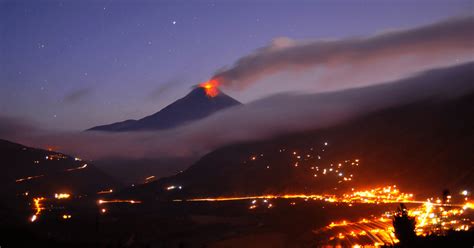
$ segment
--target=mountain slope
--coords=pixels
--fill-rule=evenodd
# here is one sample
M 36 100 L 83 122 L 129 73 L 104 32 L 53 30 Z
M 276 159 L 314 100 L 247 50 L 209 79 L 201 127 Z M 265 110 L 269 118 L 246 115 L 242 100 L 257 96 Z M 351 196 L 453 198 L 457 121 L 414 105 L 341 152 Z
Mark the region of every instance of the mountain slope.
M 474 157 L 472 151 L 474 136 L 474 94 L 462 99 L 443 103 L 435 102 L 421 102 L 378 112 L 339 126 L 328 129 L 291 135 L 261 142 L 241 144 L 221 148 L 205 156 L 181 174 L 134 188 L 131 194 L 145 196 L 170 196 L 174 198 L 185 197 L 231 195 L 242 195 L 304 192 L 309 193 L 332 192 L 335 188 L 344 192 L 353 187 L 364 187 L 396 184 L 410 191 L 425 193 L 439 193 L 445 188 L 456 190 L 465 187 L 472 190 L 474 186 L 474 170 L 472 164 Z M 182 186 L 182 190 L 168 192 L 166 188 L 173 185 Z M 344 175 L 339 176 L 337 170 Z M 326 168 L 326 175 L 322 172 Z M 344 178 L 351 179 L 344 182 Z
M 206 93 L 205 89 L 201 87 L 197 87 L 184 97 L 176 101 L 154 114 L 138 120 L 128 120 L 107 125 L 97 126 L 87 130 L 90 131 L 108 131 L 112 132 L 163 129 L 172 128 L 189 122 L 203 118 L 217 111 L 240 104 L 241 103 L 220 91 L 218 95 L 210 98 Z
M 402 89 L 423 91 L 425 95 L 416 100 L 371 112 L 335 126 L 278 137 L 263 141 L 237 144 L 221 148 L 206 155 L 182 173 L 134 188 L 122 193 L 145 197 L 165 197 L 178 198 L 215 196 L 298 193 L 337 193 L 346 192 L 354 188 L 363 188 L 396 184 L 407 191 L 422 194 L 435 195 L 447 188 L 454 192 L 463 189 L 474 190 L 474 154 L 471 150 L 474 146 L 474 98 L 472 64 L 458 68 L 443 76 L 438 71 L 400 82 L 414 84 Z M 355 89 L 377 92 L 374 88 L 383 86 L 372 86 L 365 89 Z M 446 94 L 446 86 L 457 89 Z
M 59 153 L 55 152 L 32 148 L 0 139 L 0 148 L 1 168 L 0 179 L 1 185 L 0 190 L 0 194 L 18 194 L 27 192 L 31 195 L 52 194 L 56 192 L 68 192 L 72 194 L 83 194 L 94 193 L 100 190 L 117 187 L 117 182 L 88 162 Z

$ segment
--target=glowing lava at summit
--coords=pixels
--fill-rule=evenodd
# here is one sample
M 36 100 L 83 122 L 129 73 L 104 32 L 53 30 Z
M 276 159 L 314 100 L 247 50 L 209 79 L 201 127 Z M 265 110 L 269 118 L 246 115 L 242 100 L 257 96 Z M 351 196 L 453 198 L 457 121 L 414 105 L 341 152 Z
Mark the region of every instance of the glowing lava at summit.
M 205 91 L 207 96 L 212 97 L 214 97 L 218 95 L 219 93 L 219 88 L 218 90 L 219 82 L 217 79 L 212 79 L 210 80 L 200 84 L 199 86 L 203 88 L 204 88 Z

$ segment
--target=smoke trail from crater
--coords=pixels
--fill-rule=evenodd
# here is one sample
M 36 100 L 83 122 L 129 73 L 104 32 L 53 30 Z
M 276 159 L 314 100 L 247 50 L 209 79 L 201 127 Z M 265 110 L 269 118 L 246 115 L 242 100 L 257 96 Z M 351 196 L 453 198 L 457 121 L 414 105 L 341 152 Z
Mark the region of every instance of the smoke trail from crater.
M 267 46 L 259 49 L 253 53 L 239 59 L 231 67 L 219 70 L 211 79 L 218 80 L 223 87 L 239 90 L 251 85 L 263 78 L 279 72 L 301 72 L 313 68 L 323 68 L 330 74 L 336 74 L 337 69 L 350 67 L 351 71 L 346 77 L 358 73 L 374 73 L 379 70 L 397 70 L 399 74 L 407 74 L 438 66 L 446 66 L 474 60 L 474 16 L 458 17 L 427 25 L 413 28 L 392 31 L 388 31 L 368 37 L 360 37 L 331 40 L 297 41 L 286 38 L 278 38 Z M 412 63 L 404 63 L 396 68 L 388 68 L 392 61 L 408 60 Z

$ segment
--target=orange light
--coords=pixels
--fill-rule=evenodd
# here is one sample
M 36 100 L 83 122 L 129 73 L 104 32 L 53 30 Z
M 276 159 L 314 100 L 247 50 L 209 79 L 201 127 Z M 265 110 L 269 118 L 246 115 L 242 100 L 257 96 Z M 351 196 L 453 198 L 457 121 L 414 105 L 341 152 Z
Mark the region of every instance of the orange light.
M 29 180 L 34 179 L 45 176 L 43 175 L 39 175 L 35 176 L 31 176 L 24 178 L 17 179 L 15 182 L 18 183 L 20 182 Z
M 42 212 L 40 211 L 44 210 L 43 205 L 42 207 L 41 201 L 42 201 L 46 198 L 42 197 L 37 197 L 39 198 L 33 198 L 35 211 L 36 211 L 35 214 L 37 216 Z
M 102 199 L 98 200 L 98 204 L 101 205 L 101 204 L 116 203 L 125 203 L 134 204 L 138 204 L 142 203 L 141 201 L 137 200 L 131 200 L 121 199 L 105 200 L 100 200 Z
M 98 191 L 97 194 L 108 194 L 113 193 L 113 189 L 108 189 L 110 190 L 106 190 Z
M 82 164 L 84 165 L 77 167 L 68 169 L 65 171 L 72 171 L 84 169 L 88 166 L 87 164 Z
M 207 96 L 212 97 L 214 97 L 218 95 L 219 93 L 218 87 L 219 85 L 219 81 L 216 79 L 212 79 L 210 80 L 200 84 L 199 86 L 203 88 L 204 88 L 205 91 Z
M 70 198 L 70 194 L 66 193 L 55 193 L 55 195 L 54 195 L 56 199 L 66 199 Z

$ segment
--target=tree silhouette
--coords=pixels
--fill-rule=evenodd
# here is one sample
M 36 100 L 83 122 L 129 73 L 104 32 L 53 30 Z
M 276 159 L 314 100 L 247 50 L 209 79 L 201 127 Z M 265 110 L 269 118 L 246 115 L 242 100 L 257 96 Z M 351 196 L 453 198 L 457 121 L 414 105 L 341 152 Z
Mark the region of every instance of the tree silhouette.
M 446 204 L 448 201 L 448 196 L 450 195 L 450 191 L 448 189 L 444 189 L 446 190 L 443 190 L 442 195 L 442 200 L 443 204 Z
M 396 214 L 394 215 L 393 222 L 393 226 L 395 230 L 395 235 L 400 242 L 400 246 L 405 246 L 413 243 L 416 239 L 415 226 L 416 223 L 415 218 L 408 216 L 407 208 L 402 202 L 397 210 Z

